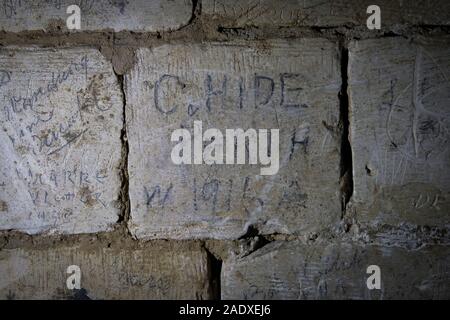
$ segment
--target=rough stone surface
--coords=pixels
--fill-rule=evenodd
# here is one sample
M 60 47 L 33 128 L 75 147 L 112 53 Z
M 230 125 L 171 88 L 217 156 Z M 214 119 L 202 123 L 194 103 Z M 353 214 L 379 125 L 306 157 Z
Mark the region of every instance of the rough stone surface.
M 122 96 L 119 85 L 110 65 L 96 49 L 68 49 L 6 48 L 0 51 L 1 94 L 0 137 L 0 230 L 16 229 L 31 234 L 42 233 L 75 233 L 96 232 L 110 229 L 110 225 L 117 221 L 120 207 L 118 201 L 120 185 L 119 168 L 121 161 L 120 133 L 123 121 L 122 112 Z
M 393 247 L 361 246 L 335 243 L 327 245 L 323 244 L 305 245 L 294 242 L 273 242 L 243 258 L 232 258 L 224 262 L 222 276 L 222 299 L 406 299 L 450 299 L 450 281 L 448 276 L 450 261 L 449 248 L 436 246 L 413 251 Z M 367 278 L 371 275 L 366 272 L 368 265 L 378 265 L 381 271 L 381 290 L 369 290 L 366 284 Z
M 61 0 L 56 1 L 42 0 L 11 0 L 0 3 L 0 30 L 15 32 L 37 30 L 53 31 L 58 29 L 67 30 L 66 21 L 70 15 L 66 11 L 69 5 L 78 4 L 81 11 L 81 31 L 94 31 L 110 29 L 117 31 L 127 30 L 134 31 L 160 31 L 177 29 L 187 24 L 192 15 L 192 2 L 188 0 L 173 0 L 169 1 L 161 0 L 131 0 L 127 1 L 93 0 L 83 1 Z
M 326 27 L 347 25 L 366 26 L 366 21 L 369 16 L 366 12 L 368 6 L 375 4 L 381 8 L 381 23 L 384 30 L 400 24 L 421 25 L 450 25 L 450 4 L 447 0 L 425 1 L 381 0 L 375 2 L 368 0 L 308 0 L 304 1 L 296 0 L 203 0 L 202 5 L 202 11 L 205 15 L 209 15 L 222 20 L 222 25 L 228 27 L 261 26 L 322 26 Z
M 384 223 L 397 225 L 406 223 L 444 227 L 448 227 L 450 223 L 450 150 L 449 146 L 450 112 L 450 38 L 420 40 L 412 43 L 403 39 L 391 39 L 369 40 L 352 42 L 349 49 L 350 137 L 353 153 L 354 188 L 353 199 L 359 220 L 373 224 Z
M 314 231 L 332 226 L 340 217 L 339 180 L 340 134 L 337 128 L 339 120 L 339 106 L 338 93 L 340 89 L 339 55 L 336 44 L 325 40 L 309 39 L 290 42 L 272 41 L 257 43 L 252 46 L 240 43 L 192 45 L 166 45 L 152 49 L 139 49 L 136 66 L 125 79 L 127 97 L 126 118 L 130 149 L 129 166 L 131 213 L 130 229 L 137 238 L 211 238 L 228 239 L 237 238 L 254 226 L 262 233 L 300 233 Z M 260 176 L 261 165 L 174 165 L 171 159 L 172 147 L 178 143 L 169 141 L 174 129 L 187 128 L 192 133 L 194 120 L 203 120 L 203 133 L 208 128 L 216 128 L 225 134 L 225 129 L 248 128 L 280 129 L 280 169 L 276 175 Z
M 0 299 L 46 298 L 51 299 L 277 299 L 450 299 L 450 152 L 449 148 L 450 102 L 450 2 L 446 0 L 190 0 L 4 0 L 0 2 Z M 170 141 L 173 130 L 184 128 L 192 134 L 195 121 L 202 121 L 203 131 L 214 128 L 226 136 L 225 129 L 280 129 L 280 168 L 276 175 L 261 176 L 262 164 L 174 165 L 170 157 L 178 141 Z M 81 7 L 81 30 L 68 31 L 66 8 L 75 3 Z M 366 8 L 373 3 L 381 7 L 381 30 L 368 30 Z M 367 289 L 368 265 L 381 266 L 381 290 Z M 68 266 L 81 267 L 81 289 L 67 289 Z
M 178 246 L 178 250 L 168 245 L 155 245 L 150 248 L 135 249 L 89 248 L 81 248 L 77 246 L 62 246 L 55 248 L 42 250 L 34 249 L 10 249 L 0 251 L 0 299 L 208 299 L 210 294 L 210 287 L 208 281 L 209 270 L 206 253 L 198 247 Z M 67 273 L 67 268 L 72 265 L 80 266 L 81 276 L 80 282 L 81 288 L 72 290 L 67 288 L 66 281 L 72 275 Z

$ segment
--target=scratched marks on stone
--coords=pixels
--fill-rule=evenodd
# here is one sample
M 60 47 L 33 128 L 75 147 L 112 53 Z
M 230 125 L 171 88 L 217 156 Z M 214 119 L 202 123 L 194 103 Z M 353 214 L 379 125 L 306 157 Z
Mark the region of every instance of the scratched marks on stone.
M 387 122 L 387 136 L 392 145 L 396 147 L 405 158 L 415 162 L 442 161 L 442 155 L 448 148 L 449 131 L 450 99 L 450 75 L 438 65 L 431 53 L 427 52 L 422 46 L 418 46 L 415 51 L 412 84 L 404 89 L 395 99 L 390 106 Z M 427 74 L 431 68 L 433 74 Z
M 120 162 L 120 133 L 122 120 L 121 111 L 121 93 L 111 67 L 97 51 L 92 49 L 67 49 L 59 50 L 28 48 L 7 48 L 0 51 L 0 70 L 6 70 L 2 77 L 0 104 L 0 143 L 3 151 L 0 155 L 1 170 L 0 175 L 1 200 L 7 203 L 7 209 L 0 217 L 0 229 L 14 229 L 30 233 L 75 233 L 105 231 L 117 220 L 118 212 L 117 200 L 119 187 L 118 167 Z
M 350 48 L 350 65 L 349 84 L 352 116 L 351 123 L 351 137 L 353 152 L 355 179 L 355 200 L 360 203 L 364 202 L 368 215 L 365 219 L 383 216 L 382 220 L 393 224 L 402 221 L 423 224 L 441 224 L 450 222 L 447 212 L 450 207 L 450 149 L 449 145 L 450 133 L 450 61 L 449 38 L 417 41 L 412 44 L 402 40 L 394 41 L 388 39 L 353 42 Z M 380 52 L 376 64 L 369 62 Z M 373 49 L 377 46 L 377 54 Z
M 310 39 L 288 43 L 281 41 L 264 42 L 264 46 L 242 43 L 195 45 L 168 45 L 137 51 L 137 65 L 125 78 L 127 93 L 127 131 L 130 147 L 129 162 L 131 211 L 130 228 L 138 238 L 205 238 L 234 239 L 240 237 L 251 226 L 255 226 L 263 233 L 278 233 L 294 234 L 333 225 L 339 217 L 339 137 L 329 135 L 329 129 L 337 127 L 339 116 L 338 93 L 340 85 L 337 45 L 326 40 Z M 185 128 L 192 131 L 194 121 L 202 120 L 204 130 L 215 128 L 221 130 L 242 128 L 280 129 L 280 169 L 275 176 L 261 176 L 257 165 L 174 165 L 170 157 L 173 144 L 170 140 L 173 129 Z
M 419 250 L 410 251 L 402 248 L 338 243 L 328 244 L 310 244 L 306 245 L 296 241 L 288 242 L 275 241 L 244 257 L 233 256 L 223 262 L 221 284 L 223 299 L 260 299 L 264 300 L 277 299 L 306 299 L 310 300 L 325 299 L 401 299 L 405 297 L 416 299 L 449 299 L 448 287 L 450 281 L 448 275 L 450 258 L 448 246 L 428 246 Z M 367 290 L 366 281 L 367 277 L 365 271 L 375 260 L 382 270 L 389 270 L 382 274 L 382 290 Z
M 69 265 L 78 265 L 82 271 L 81 285 L 85 295 L 91 299 L 206 299 L 211 298 L 210 293 L 208 259 L 205 251 L 201 249 L 199 245 L 186 245 L 178 243 L 174 245 L 154 242 L 152 245 L 137 249 L 133 248 L 95 248 L 78 245 L 65 245 L 60 247 L 41 250 L 25 249 L 21 248 L 2 250 L 0 254 L 0 271 L 3 276 L 0 279 L 0 298 L 4 299 L 11 295 L 18 299 L 72 299 L 74 292 L 66 288 L 67 275 L 65 271 Z
M 367 17 L 366 13 L 367 7 L 373 3 L 366 0 L 308 0 L 296 1 L 274 0 L 203 0 L 202 5 L 202 13 L 214 19 L 218 18 L 222 26 L 238 28 L 248 26 L 307 26 L 330 27 L 348 25 L 365 26 Z M 382 8 L 383 16 L 383 30 L 399 24 L 425 24 L 448 25 L 450 20 L 450 6 L 447 0 L 422 1 L 378 0 L 376 4 Z
M 192 14 L 192 2 L 183 0 L 174 0 L 170 1 L 160 0 L 135 0 L 131 1 L 125 0 L 81 0 L 77 1 L 67 0 L 0 0 L 0 30 L 15 32 L 37 30 L 51 31 L 56 25 L 66 31 L 66 20 L 68 16 L 66 9 L 71 5 L 75 4 L 79 6 L 82 14 L 81 23 L 81 30 L 99 31 L 106 30 L 122 31 L 123 30 L 156 32 L 176 29 L 188 23 Z

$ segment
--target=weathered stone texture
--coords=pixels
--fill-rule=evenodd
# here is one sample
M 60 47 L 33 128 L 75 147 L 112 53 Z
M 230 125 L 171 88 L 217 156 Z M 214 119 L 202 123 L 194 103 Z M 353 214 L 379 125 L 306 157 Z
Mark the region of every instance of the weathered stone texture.
M 161 0 L 137 0 L 121 1 L 99 0 L 78 1 L 66 0 L 11 0 L 0 3 L 0 30 L 15 32 L 37 30 L 54 31 L 57 27 L 67 31 L 66 21 L 70 14 L 66 13 L 68 6 L 75 4 L 79 6 L 81 11 L 81 31 L 95 31 L 111 29 L 115 31 L 129 30 L 134 31 L 156 31 L 173 30 L 187 24 L 192 15 L 192 2 L 188 0 L 173 0 L 169 1 Z
M 450 263 L 450 252 L 448 247 L 429 247 L 414 251 L 390 247 L 366 246 L 358 246 L 350 244 L 324 244 L 304 245 L 294 242 L 273 242 L 243 258 L 232 258 L 224 262 L 222 277 L 222 299 L 450 299 L 450 281 L 448 276 Z M 369 265 L 378 265 L 381 271 L 381 290 L 371 290 L 367 288 L 366 281 L 369 276 L 366 272 Z
M 42 250 L 34 249 L 9 249 L 0 251 L 0 299 L 22 299 L 176 299 L 206 299 L 210 297 L 210 288 L 208 280 L 209 269 L 206 253 L 198 246 L 188 246 L 180 245 L 177 249 L 169 245 L 152 245 L 154 246 L 137 249 L 117 248 L 85 248 L 78 246 L 61 246 L 54 248 Z M 81 273 L 80 290 L 68 290 L 66 282 L 72 273 L 67 273 L 67 268 L 72 265 L 79 266 Z
M 366 26 L 366 21 L 369 16 L 366 12 L 368 6 L 375 4 L 381 8 L 381 21 L 383 30 L 391 28 L 395 25 L 405 24 L 416 25 L 450 25 L 450 4 L 447 0 L 425 1 L 381 0 L 375 2 L 367 0 L 290 0 L 205 0 L 202 3 L 202 13 L 222 20 L 221 25 L 228 27 L 261 26 L 322 26 L 326 27 L 347 25 Z
M 250 45 L 241 43 L 190 45 L 166 45 L 152 49 L 139 49 L 136 66 L 125 78 L 127 101 L 126 113 L 128 138 L 130 147 L 129 166 L 131 213 L 130 229 L 137 238 L 209 238 L 230 239 L 242 236 L 250 225 L 254 225 L 263 233 L 298 233 L 314 231 L 332 226 L 340 217 L 339 180 L 340 143 L 338 94 L 341 84 L 337 45 L 326 40 L 306 39 L 292 42 L 270 41 Z M 203 132 L 209 128 L 217 128 L 224 133 L 226 129 L 280 129 L 280 169 L 276 175 L 260 176 L 261 165 L 232 165 L 228 164 L 174 165 L 171 159 L 171 150 L 177 143 L 169 141 L 174 129 L 187 128 L 192 133 L 194 120 L 203 120 Z
M 412 42 L 402 39 L 392 38 L 376 40 L 355 41 L 351 43 L 349 51 L 350 138 L 353 152 L 353 170 L 354 188 L 353 199 L 359 220 L 373 224 L 384 223 L 396 225 L 408 223 L 412 224 L 436 226 L 443 228 L 450 226 L 450 150 L 449 146 L 450 112 L 450 38 L 430 39 Z
M 119 169 L 121 161 L 121 148 L 120 133 L 123 121 L 122 112 L 123 107 L 121 91 L 111 66 L 97 50 L 84 48 L 76 49 L 61 49 L 15 48 L 0 49 L 1 98 L 0 126 L 0 230 L 15 229 L 31 234 L 42 233 L 82 233 L 109 230 L 111 225 L 117 221 L 120 207 L 118 201 L 120 185 Z

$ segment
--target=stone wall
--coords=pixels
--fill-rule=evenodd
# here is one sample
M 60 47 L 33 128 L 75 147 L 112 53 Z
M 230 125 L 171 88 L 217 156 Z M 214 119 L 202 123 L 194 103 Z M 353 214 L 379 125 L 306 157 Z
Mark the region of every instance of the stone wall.
M 48 1 L 7 0 L 0 4 L 0 299 L 450 299 L 450 5 L 448 1 L 380 1 L 382 29 L 370 31 L 366 25 L 368 1 L 220 0 Z M 182 127 L 194 132 L 200 120 L 204 129 L 279 129 L 279 170 L 274 175 L 261 175 L 259 165 L 225 164 L 175 165 L 171 159 L 171 132 Z M 66 8 L 73 3 L 81 8 L 81 30 L 68 30 Z M 381 271 L 381 289 L 368 289 L 369 265 L 378 265 Z M 68 266 L 81 268 L 81 288 L 67 288 Z

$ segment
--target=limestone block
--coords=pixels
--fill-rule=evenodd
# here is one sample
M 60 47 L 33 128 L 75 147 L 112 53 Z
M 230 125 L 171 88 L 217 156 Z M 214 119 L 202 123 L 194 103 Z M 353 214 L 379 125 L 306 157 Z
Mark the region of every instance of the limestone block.
M 97 50 L 84 48 L 64 49 L 15 48 L 11 47 L 0 50 L 1 87 L 0 139 L 0 230 L 14 229 L 31 234 L 42 233 L 87 233 L 108 230 L 117 220 L 121 209 L 118 200 L 120 187 L 121 142 L 120 137 L 123 122 L 122 109 L 122 93 L 111 66 Z
M 223 263 L 222 282 L 222 299 L 448 299 L 450 295 L 450 281 L 448 277 L 450 252 L 448 247 L 440 246 L 429 247 L 414 251 L 392 247 L 370 246 L 360 246 L 341 243 L 304 245 L 296 242 L 273 242 L 243 258 L 231 258 Z M 381 289 L 368 289 L 367 280 L 374 272 L 367 273 L 367 268 L 373 264 L 380 268 Z
M 2 250 L 0 254 L 0 299 L 207 299 L 211 293 L 208 281 L 208 266 L 206 253 L 198 247 L 158 245 L 154 245 L 150 247 L 129 249 L 125 248 L 89 248 L 73 245 L 41 250 L 23 248 Z M 69 266 L 78 266 L 80 273 L 80 289 L 67 289 L 67 278 L 73 286 L 75 279 L 76 271 L 67 272 Z
M 161 31 L 177 29 L 187 24 L 192 15 L 192 2 L 188 0 L 173 0 L 169 1 L 161 0 L 130 0 L 126 1 L 96 0 L 79 1 L 65 0 L 11 0 L 0 3 L 0 30 L 15 32 L 38 30 L 53 31 L 60 28 L 67 31 L 66 21 L 74 12 L 67 13 L 68 6 L 76 4 L 80 9 L 80 31 L 95 31 L 106 30 L 121 31 L 125 30 L 134 31 Z
M 360 221 L 372 223 L 384 223 L 396 225 L 403 223 L 444 227 L 448 227 L 450 222 L 450 153 L 449 143 L 450 115 L 450 38 L 420 40 L 413 42 L 397 38 L 387 39 L 356 41 L 350 44 L 349 55 L 350 138 L 353 152 L 354 190 L 353 197 Z
M 450 4 L 447 0 L 426 1 L 379 0 L 375 2 L 368 0 L 272 0 L 203 0 L 202 5 L 202 14 L 218 19 L 223 26 L 228 27 L 261 26 L 319 26 L 328 27 L 348 25 L 366 26 L 366 22 L 370 14 L 366 14 L 368 6 L 376 4 L 380 7 L 381 15 L 381 30 L 390 30 L 396 25 L 404 24 L 417 25 L 425 24 L 430 25 L 450 25 Z
M 321 39 L 306 39 L 293 42 L 271 41 L 256 43 L 214 43 L 190 45 L 166 45 L 150 49 L 141 48 L 137 52 L 137 64 L 125 78 L 127 100 L 126 115 L 129 144 L 129 166 L 131 213 L 130 229 L 137 238 L 208 238 L 233 239 L 245 234 L 250 226 L 256 226 L 261 233 L 302 233 L 332 226 L 340 218 L 339 179 L 340 145 L 338 93 L 341 85 L 339 55 L 336 44 Z M 249 165 L 250 145 L 246 150 L 246 164 L 174 164 L 171 157 L 172 149 L 178 144 L 170 139 L 175 129 L 186 128 L 192 137 L 195 121 L 201 121 L 203 134 L 209 128 L 219 129 L 224 138 L 222 149 L 225 156 L 225 129 L 279 129 L 279 171 L 272 175 L 261 175 L 261 163 Z

